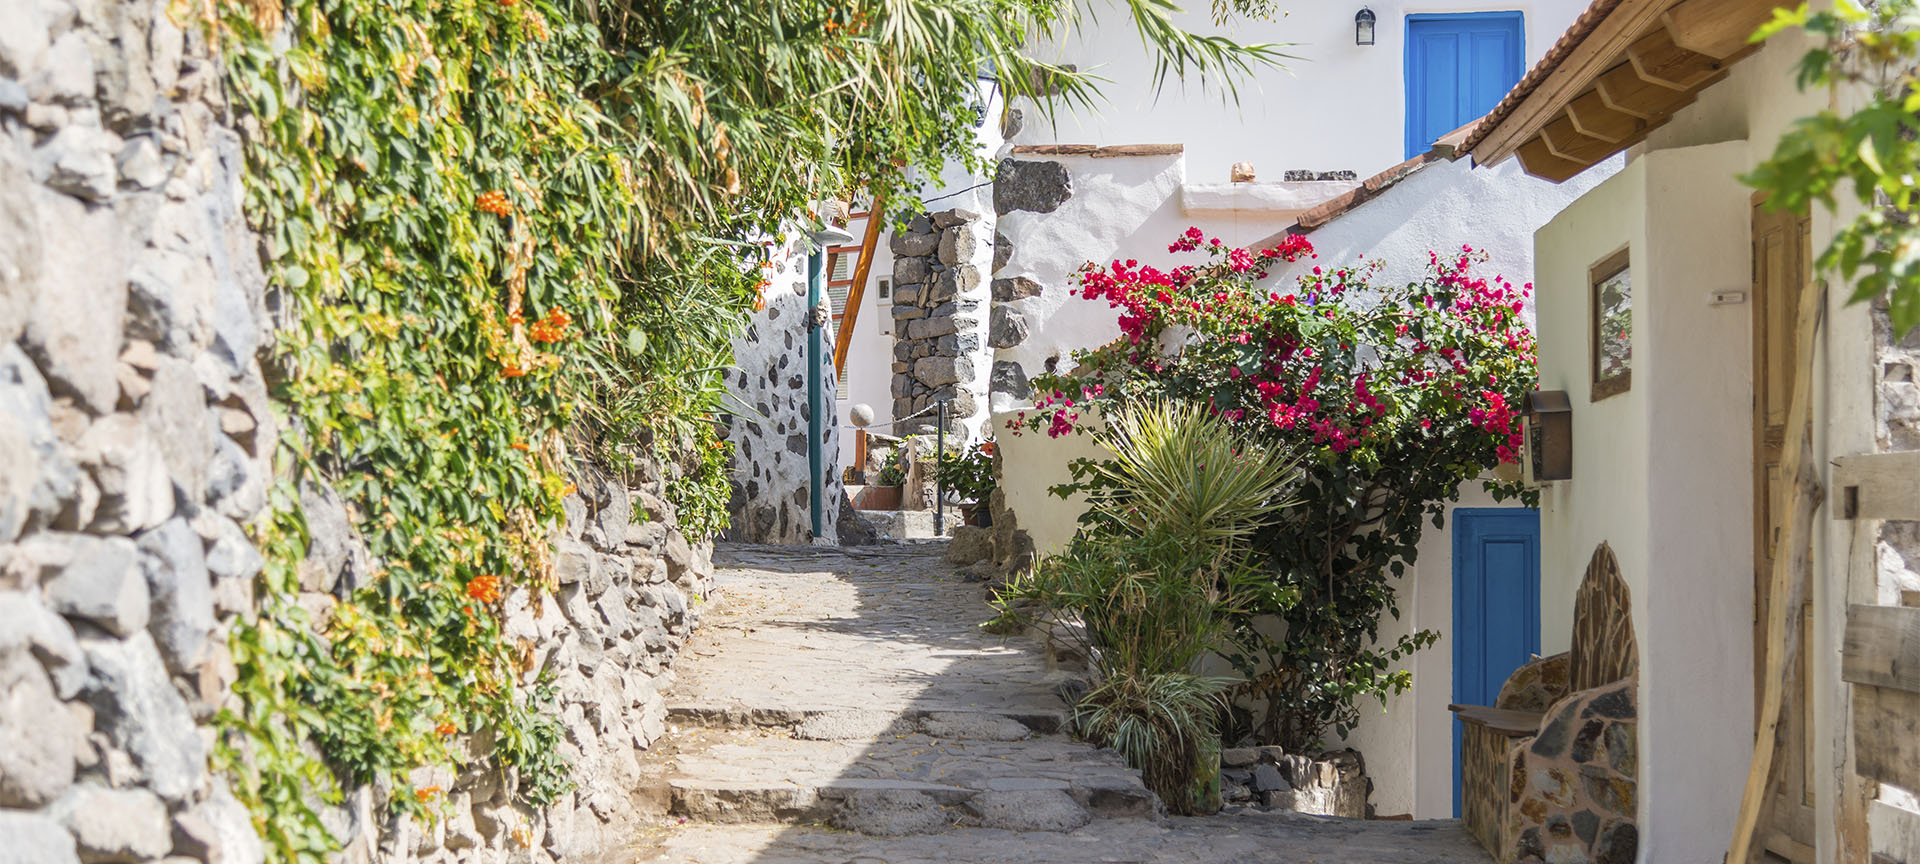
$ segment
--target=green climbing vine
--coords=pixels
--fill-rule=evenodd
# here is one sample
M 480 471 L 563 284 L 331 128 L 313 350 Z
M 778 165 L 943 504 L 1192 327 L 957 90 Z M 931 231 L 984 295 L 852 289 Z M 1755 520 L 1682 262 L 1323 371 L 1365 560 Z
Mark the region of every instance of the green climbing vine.
M 581 92 L 581 59 L 599 56 L 598 34 L 542 2 L 297 0 L 283 9 L 229 4 L 221 20 L 232 93 L 250 121 L 247 212 L 272 248 L 271 274 L 281 319 L 271 378 L 287 416 L 271 519 L 261 539 L 268 554 L 259 619 L 233 635 L 239 707 L 223 715 L 226 763 L 277 861 L 319 861 L 334 845 L 313 807 L 343 786 L 385 779 L 393 811 L 431 818 L 447 791 L 411 780 L 418 766 L 450 764 L 477 741 L 490 741 L 494 760 L 517 775 L 522 799 L 544 804 L 568 786 L 557 719 L 541 710 L 544 687 L 516 693 L 520 663 L 499 622 L 501 602 L 519 586 L 539 591 L 550 577 L 548 538 L 568 489 L 564 437 L 592 384 L 593 361 L 610 353 L 621 294 L 619 269 L 632 242 L 638 168 L 616 144 L 627 139 Z M 298 489 L 318 481 L 336 489 L 378 569 L 345 590 L 325 621 L 311 621 L 299 601 L 307 527 Z M 751 298 L 738 291 L 716 300 L 742 310 Z
M 501 606 L 515 591 L 551 588 L 550 541 L 579 455 L 617 472 L 658 470 L 681 530 L 697 540 L 725 526 L 729 447 L 714 438 L 734 338 L 759 296 L 758 244 L 820 200 L 860 188 L 910 201 L 913 175 L 972 158 L 980 70 L 994 69 L 1004 92 L 1077 105 L 1092 95 L 1090 77 L 1023 56 L 1022 43 L 1072 27 L 1073 6 L 1048 0 L 658 0 L 638 4 L 567 0 L 219 0 L 208 23 L 246 141 L 247 215 L 267 246 L 277 335 L 268 371 L 284 420 L 268 522 L 255 533 L 269 562 L 257 584 L 259 615 L 232 633 L 236 700 L 221 715 L 220 759 L 277 862 L 321 862 L 336 845 L 319 814 L 346 787 L 373 782 L 387 811 L 430 820 L 448 796 L 419 770 L 488 755 L 530 804 L 552 801 L 569 785 L 548 683 L 524 685 L 523 648 L 504 637 Z M 1164 75 L 1239 74 L 1279 60 L 1277 49 L 1182 33 L 1164 0 L 1125 0 Z M 336 492 L 373 565 L 323 600 L 310 563 L 307 503 L 322 486 Z

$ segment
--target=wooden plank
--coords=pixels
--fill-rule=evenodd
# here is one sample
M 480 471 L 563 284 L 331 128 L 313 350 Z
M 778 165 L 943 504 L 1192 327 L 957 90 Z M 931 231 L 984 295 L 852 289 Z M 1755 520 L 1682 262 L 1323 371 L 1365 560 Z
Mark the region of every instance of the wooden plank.
M 1842 679 L 1848 682 L 1920 693 L 1920 609 L 1856 604 L 1849 606 L 1842 650 Z
M 1763 847 L 1769 852 L 1793 864 L 1815 864 L 1815 851 L 1813 846 L 1798 841 L 1781 831 L 1770 831 Z
M 1473 705 L 1449 704 L 1449 710 L 1455 713 L 1464 721 L 1478 724 L 1509 737 L 1520 737 L 1538 734 L 1544 714 L 1540 712 L 1532 712 Z
M 1667 116 L 1695 100 L 1694 94 L 1683 90 L 1677 90 L 1643 77 L 1631 63 L 1623 63 L 1602 74 L 1595 84 L 1596 91 L 1600 93 L 1605 104 L 1614 110 L 1651 120 Z
M 1587 91 L 1570 103 L 1566 113 L 1576 130 L 1587 136 L 1618 144 L 1646 128 L 1646 119 L 1610 108 L 1597 88 Z
M 1478 164 L 1495 164 L 1514 154 L 1568 103 L 1591 84 L 1597 76 L 1620 61 L 1627 46 L 1648 29 L 1659 24 L 1661 15 L 1674 4 L 1674 0 L 1622 0 L 1567 57 L 1563 58 L 1513 111 L 1487 134 L 1471 151 Z
M 1669 31 L 1664 27 L 1657 27 L 1628 47 L 1627 56 L 1637 72 L 1643 77 L 1674 89 L 1687 90 L 1703 84 L 1722 69 L 1723 63 L 1720 59 L 1688 50 L 1675 44 Z
M 1761 0 L 1686 0 L 1665 13 L 1663 20 L 1675 44 L 1690 51 L 1725 60 L 1749 46 L 1749 38 L 1760 26 L 1771 18 L 1773 9 L 1792 5 Z
M 1553 153 L 1543 138 L 1536 137 L 1526 142 L 1516 151 L 1527 173 L 1558 183 L 1577 175 L 1591 165 L 1566 159 Z
M 1795 321 L 1796 343 L 1786 442 L 1782 452 L 1781 476 L 1793 479 L 1787 493 L 1789 513 L 1774 562 L 1767 622 L 1765 685 L 1751 763 L 1726 862 L 1742 864 L 1752 861 L 1778 767 L 1774 757 L 1779 741 L 1784 698 L 1795 670 L 1801 631 L 1799 618 L 1808 590 L 1814 510 L 1819 504 L 1820 490 L 1810 460 L 1811 391 L 1815 336 L 1825 309 L 1825 282 L 1815 282 L 1802 290 Z
M 844 371 L 854 328 L 860 311 L 863 306 L 864 290 L 869 278 L 881 226 L 885 220 L 885 199 L 876 199 L 873 203 L 862 242 L 859 247 L 859 257 L 856 262 L 854 279 L 844 306 L 843 323 L 836 331 L 834 362 L 836 377 L 844 382 Z
M 1617 145 L 1606 140 L 1587 136 L 1577 129 L 1570 116 L 1564 114 L 1543 128 L 1542 135 L 1550 152 L 1564 159 L 1590 166 L 1617 152 Z
M 1836 519 L 1859 519 L 1920 520 L 1920 451 L 1893 452 L 1844 456 L 1833 461 L 1832 480 L 1840 506 L 1836 510 Z
M 1856 751 L 1856 770 L 1862 776 L 1910 790 L 1920 790 L 1920 693 L 1856 684 L 1853 689 L 1854 730 Z

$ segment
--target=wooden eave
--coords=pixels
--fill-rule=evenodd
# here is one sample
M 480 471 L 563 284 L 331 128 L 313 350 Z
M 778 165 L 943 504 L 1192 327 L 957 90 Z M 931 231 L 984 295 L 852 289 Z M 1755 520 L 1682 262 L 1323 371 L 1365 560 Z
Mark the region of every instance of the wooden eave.
M 1598 0 L 1461 144 L 1479 165 L 1493 165 L 1517 155 L 1528 174 L 1559 183 L 1640 141 L 1695 99 L 1699 92 L 1723 79 L 1729 67 L 1757 49 L 1747 38 L 1779 8 L 1793 5 L 1779 0 Z

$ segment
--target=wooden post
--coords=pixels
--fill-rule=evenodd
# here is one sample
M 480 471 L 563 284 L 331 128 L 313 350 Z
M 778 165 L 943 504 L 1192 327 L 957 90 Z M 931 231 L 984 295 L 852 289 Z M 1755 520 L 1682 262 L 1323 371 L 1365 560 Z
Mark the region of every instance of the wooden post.
M 863 302 L 864 288 L 868 280 L 881 226 L 885 219 L 885 202 L 883 198 L 876 198 L 869 207 L 866 226 L 853 279 L 844 308 L 841 325 L 836 335 L 834 362 L 837 379 L 844 379 L 844 369 L 850 346 L 851 337 Z
M 1778 768 L 1775 758 L 1785 695 L 1796 671 L 1800 636 L 1799 615 L 1807 595 L 1811 562 L 1811 538 L 1815 512 L 1823 494 L 1812 464 L 1810 434 L 1814 341 L 1825 307 L 1825 282 L 1817 280 L 1802 290 L 1796 318 L 1796 349 L 1781 476 L 1792 479 L 1788 490 L 1787 515 L 1774 557 L 1766 631 L 1764 689 L 1753 754 L 1726 864 L 1749 864 L 1759 841 Z

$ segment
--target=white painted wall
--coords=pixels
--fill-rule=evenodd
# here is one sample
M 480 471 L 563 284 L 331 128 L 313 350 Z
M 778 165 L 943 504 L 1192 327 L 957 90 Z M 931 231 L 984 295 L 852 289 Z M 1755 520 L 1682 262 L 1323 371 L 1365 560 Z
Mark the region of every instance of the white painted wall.
M 1406 14 L 1520 10 L 1523 14 L 1526 42 L 1523 69 L 1530 67 L 1588 5 L 1588 0 L 1458 0 L 1449 3 L 1418 0 L 1283 1 L 1272 20 L 1239 20 L 1215 26 L 1207 1 L 1187 0 L 1176 22 L 1192 32 L 1227 35 L 1243 43 L 1293 43 L 1286 69 L 1266 69 L 1241 85 L 1238 105 L 1196 82 L 1169 81 L 1163 89 L 1154 88 L 1152 61 L 1123 6 L 1108 0 L 1083 0 L 1084 28 L 1041 55 L 1058 62 L 1074 64 L 1107 80 L 1100 85 L 1106 101 L 1096 108 L 1059 117 L 1056 125 L 1036 121 L 1034 111 L 1016 143 L 1187 144 L 1191 175 L 1196 182 L 1224 182 L 1234 161 L 1251 160 L 1263 179 L 1278 180 L 1286 169 L 1353 170 L 1364 178 L 1404 159 Z M 1356 46 L 1353 17 L 1364 5 L 1377 14 L 1375 46 Z
M 1114 311 L 1104 303 L 1069 296 L 1070 275 L 1082 262 L 1132 258 L 1168 269 L 1196 257 L 1165 252 L 1168 241 L 1191 224 L 1234 244 L 1254 244 L 1291 225 L 1291 218 L 1275 213 L 1188 212 L 1181 193 L 1186 189 L 1183 159 L 1170 156 L 1125 158 L 1059 157 L 1072 173 L 1074 196 L 1051 214 L 1009 213 L 1000 227 L 1013 243 L 1013 256 L 999 276 L 1025 275 L 1047 287 L 1043 295 L 1018 302 L 1036 325 L 1026 344 L 1000 351 L 997 359 L 1019 361 L 1032 375 L 1054 356 L 1066 368 L 1073 350 L 1096 346 L 1119 336 Z M 1526 176 L 1515 164 L 1473 171 L 1465 161 L 1434 164 L 1415 173 L 1385 193 L 1308 234 L 1322 257 L 1276 267 L 1266 286 L 1283 290 L 1314 265 L 1353 261 L 1362 255 L 1387 261 L 1380 283 L 1417 280 L 1426 270 L 1429 250 L 1454 250 L 1467 243 L 1492 255 L 1485 272 L 1501 274 L 1517 284 L 1534 281 L 1533 232 L 1569 202 L 1597 185 L 1622 163 L 1617 158 L 1566 184 L 1555 185 Z M 1415 689 L 1381 706 L 1366 704 L 1362 724 L 1347 741 L 1367 755 L 1378 812 L 1441 819 L 1452 815 L 1451 662 L 1451 530 L 1439 528 L 1422 537 L 1420 561 L 1399 581 L 1402 619 L 1383 618 L 1384 641 L 1418 628 L 1440 631 L 1442 642 L 1410 660 Z M 1042 554 L 1060 550 L 1073 535 L 1081 505 L 1048 495 L 1047 488 L 1068 480 L 1067 462 L 1095 451 L 1083 438 L 1049 439 L 1041 432 L 1011 437 L 1000 433 L 1007 466 L 1006 499 Z M 997 428 L 1026 406 L 996 394 Z M 1463 506 L 1494 506 L 1475 482 L 1463 485 Z
M 1828 107 L 1825 92 L 1799 93 L 1791 86 L 1792 69 L 1807 46 L 1797 33 L 1778 36 L 1635 149 L 1626 172 L 1577 203 L 1538 237 L 1542 285 L 1584 285 L 1584 264 L 1608 237 L 1635 236 L 1636 287 L 1646 286 L 1645 326 L 1636 342 L 1636 391 L 1583 409 L 1587 335 L 1583 297 L 1540 298 L 1543 376 L 1552 368 L 1575 389 L 1575 480 L 1552 493 L 1548 556 L 1582 566 L 1593 541 L 1629 507 L 1645 508 L 1647 526 L 1637 532 L 1646 573 L 1632 574 L 1643 661 L 1643 679 L 1641 861 L 1713 862 L 1723 856 L 1751 747 L 1753 659 L 1750 472 L 1751 304 L 1709 307 L 1702 295 L 1715 288 L 1750 290 L 1750 193 L 1731 179 L 1767 156 L 1792 119 Z M 1848 602 L 1881 602 L 1890 574 L 1878 571 L 1872 526 L 1837 519 L 1824 508 L 1814 534 L 1810 689 L 1817 862 L 1838 860 L 1841 792 L 1849 743 L 1848 688 L 1839 677 L 1840 645 Z M 1872 322 L 1866 306 L 1847 304 L 1848 287 L 1834 279 L 1814 360 L 1814 463 L 1827 489 L 1834 457 L 1875 450 L 1877 373 Z M 1873 850 L 1894 852 L 1912 842 L 1902 829 L 1920 817 L 1913 799 L 1886 786 L 1869 810 Z M 1546 650 L 1563 649 L 1577 572 L 1546 600 Z M 1815 209 L 1811 234 L 1815 252 L 1856 209 L 1847 205 L 1837 214 Z M 1631 414 L 1608 407 L 1629 398 L 1643 400 Z M 1615 186 L 1638 185 L 1645 200 L 1632 200 Z M 1857 103 L 1858 93 L 1842 92 L 1841 102 Z
M 822 426 L 823 526 L 818 538 L 811 532 L 811 469 L 807 452 L 808 393 L 806 389 L 808 258 L 812 247 L 804 234 L 790 229 L 770 251 L 771 268 L 761 271 L 770 284 L 764 289 L 765 307 L 749 316 L 747 331 L 733 340 L 734 366 L 727 375 L 728 390 L 736 403 L 752 410 L 752 414 L 731 415 L 726 437 L 736 445 L 732 468 L 733 480 L 746 492 L 746 515 L 735 519 L 728 536 L 753 542 L 793 544 L 835 542 L 839 500 L 843 493 L 839 467 L 840 437 L 828 413 Z M 819 361 L 822 386 L 821 403 L 828 412 L 835 403 L 831 329 L 826 327 Z

